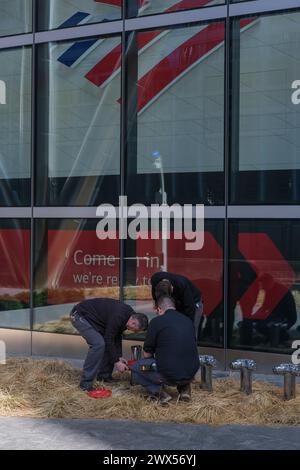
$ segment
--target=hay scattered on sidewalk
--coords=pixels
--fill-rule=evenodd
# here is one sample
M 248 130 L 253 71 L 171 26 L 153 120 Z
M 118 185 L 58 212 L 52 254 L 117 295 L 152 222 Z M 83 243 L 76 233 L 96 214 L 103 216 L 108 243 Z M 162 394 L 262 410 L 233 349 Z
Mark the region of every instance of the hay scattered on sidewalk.
M 174 400 L 166 407 L 147 401 L 144 396 L 143 389 L 139 386 L 130 387 L 129 382 L 129 374 L 120 375 L 120 383 L 109 387 L 113 390 L 113 397 L 103 399 L 94 399 L 78 389 L 81 371 L 61 361 L 49 361 L 18 358 L 8 360 L 7 365 L 0 365 L 0 415 L 54 418 L 84 418 L 125 419 L 160 422 L 164 421 L 182 423 L 209 424 L 219 425 L 224 424 L 234 424 L 296 425 L 300 423 L 300 385 L 297 385 L 297 399 L 286 402 L 282 401 L 282 390 L 272 384 L 255 381 L 253 385 L 254 393 L 248 397 L 239 392 L 239 382 L 232 378 L 214 380 L 214 393 L 208 393 L 201 390 L 198 382 L 193 383 L 192 399 L 190 403 L 177 402 L 177 391 L 170 387 L 169 392 L 174 396 Z

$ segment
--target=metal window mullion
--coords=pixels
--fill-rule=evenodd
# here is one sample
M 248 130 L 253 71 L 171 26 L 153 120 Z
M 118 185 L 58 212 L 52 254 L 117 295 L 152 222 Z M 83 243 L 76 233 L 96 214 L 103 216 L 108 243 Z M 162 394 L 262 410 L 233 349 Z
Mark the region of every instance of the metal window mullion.
M 127 19 L 125 21 L 125 29 L 127 32 L 152 28 L 167 28 L 174 25 L 183 25 L 189 23 L 193 23 L 221 19 L 225 19 L 227 15 L 227 5 L 218 5 L 209 7 L 175 12 L 158 14 Z
M 229 260 L 228 251 L 229 235 L 228 216 L 227 218 L 229 195 L 229 175 L 230 169 L 229 165 L 230 155 L 230 105 L 231 95 L 230 91 L 231 85 L 231 78 L 230 73 L 231 69 L 230 64 L 230 46 L 231 24 L 229 16 L 229 5 L 227 5 L 227 17 L 225 23 L 225 47 L 224 68 L 224 119 L 224 176 L 225 182 L 224 186 L 225 196 L 225 215 L 223 227 L 224 234 L 223 253 L 223 338 L 224 360 L 224 370 L 226 367 L 226 353 L 228 341 L 227 335 L 228 329 L 228 309 L 229 277 Z
M 33 43 L 31 47 L 31 158 L 30 173 L 31 177 L 30 188 L 31 193 L 30 224 L 30 279 L 29 283 L 30 293 L 30 329 L 31 335 L 30 350 L 32 356 L 32 342 L 33 320 L 34 296 L 34 242 L 35 233 L 34 232 L 35 228 L 34 226 L 33 209 L 35 201 L 34 202 L 35 179 L 35 95 L 36 77 L 35 73 L 36 67 L 36 52 L 34 40 L 35 34 L 35 28 L 36 0 L 32 0 L 32 25 Z
M 125 142 L 126 130 L 126 117 L 124 100 L 126 91 L 125 70 L 125 59 L 126 43 L 125 20 L 125 9 L 124 0 L 122 5 L 123 23 L 123 27 L 121 37 L 121 127 L 120 150 L 120 194 L 122 197 L 125 193 L 125 178 L 126 156 Z M 119 236 L 119 285 L 119 296 L 120 300 L 124 301 L 124 282 L 125 270 L 124 259 L 125 247 L 124 245 L 125 241 Z
M 236 3 L 230 4 L 229 9 L 229 17 L 244 15 L 254 14 L 259 13 L 277 12 L 282 12 L 286 10 L 296 8 L 300 8 L 300 0 L 281 0 L 283 1 L 275 0 L 254 0 L 246 2 Z

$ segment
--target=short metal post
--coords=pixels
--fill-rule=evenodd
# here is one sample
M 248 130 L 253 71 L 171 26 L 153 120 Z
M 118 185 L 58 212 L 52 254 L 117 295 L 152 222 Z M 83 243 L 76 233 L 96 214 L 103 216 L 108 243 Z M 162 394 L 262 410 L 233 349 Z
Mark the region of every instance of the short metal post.
M 252 372 L 256 369 L 256 365 L 255 361 L 248 359 L 238 359 L 236 360 L 231 362 L 230 367 L 230 369 L 235 370 L 239 370 L 240 372 L 240 391 L 246 394 L 251 394 L 252 392 Z
M 246 368 L 242 368 L 241 371 L 241 383 L 240 388 L 243 393 L 250 394 L 252 393 L 252 371 Z
M 142 351 L 142 347 L 139 345 L 133 345 L 135 346 L 131 346 L 131 359 L 136 361 L 141 359 Z M 131 369 L 130 378 L 130 385 L 134 385 L 133 373 Z
M 210 393 L 213 389 L 212 384 L 212 371 L 213 367 L 215 367 L 217 362 L 215 358 L 212 356 L 206 355 L 202 355 L 198 357 L 200 358 L 199 359 L 201 371 L 201 381 L 200 388 L 206 391 L 210 391 Z
M 284 379 L 284 400 L 288 400 L 296 398 L 296 377 L 300 375 L 300 368 L 294 364 L 290 363 L 284 363 L 273 367 L 273 373 L 277 375 L 283 375 Z
M 131 346 L 131 359 L 133 360 L 137 360 L 141 359 L 142 349 L 143 348 L 139 345 L 133 345 L 135 346 Z
M 287 400 L 293 399 L 296 398 L 296 376 L 289 373 L 284 375 L 284 399 Z

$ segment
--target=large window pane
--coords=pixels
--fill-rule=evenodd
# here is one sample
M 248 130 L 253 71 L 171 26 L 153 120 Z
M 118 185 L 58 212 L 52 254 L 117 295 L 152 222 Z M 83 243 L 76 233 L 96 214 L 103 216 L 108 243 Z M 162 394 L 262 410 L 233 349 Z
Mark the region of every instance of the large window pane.
M 300 70 L 300 12 L 290 14 L 255 17 L 236 21 L 233 25 L 233 63 L 232 72 L 233 82 L 231 162 L 232 166 L 232 174 L 230 195 L 232 204 L 300 204 L 300 163 L 299 154 L 300 136 L 299 127 L 300 119 L 299 90 Z
M 37 107 L 37 184 L 36 201 L 38 205 L 73 205 L 77 206 L 96 205 L 101 202 L 117 203 L 119 190 L 120 146 L 120 36 L 111 38 L 94 38 L 71 42 L 53 43 L 38 46 L 37 67 L 38 72 Z
M 176 239 L 174 229 L 171 224 L 170 239 L 163 241 L 160 232 L 160 239 L 151 239 L 150 231 L 147 239 L 139 239 L 135 242 L 131 240 L 126 242 L 125 273 L 125 284 L 124 295 L 127 303 L 131 304 L 135 310 L 146 313 L 150 319 L 155 317 L 152 300 L 150 279 L 154 273 L 162 270 L 182 275 L 188 278 L 200 289 L 204 302 L 204 309 L 198 335 L 199 344 L 203 346 L 223 347 L 224 322 L 223 317 L 223 221 L 209 220 L 205 222 L 204 241 L 203 249 L 197 250 L 187 250 L 185 234 L 181 239 Z M 130 338 L 137 338 L 136 334 L 130 334 Z M 144 334 L 140 334 L 138 338 L 143 338 Z
M 109 0 L 97 1 L 99 0 L 36 0 L 37 8 L 37 22 L 38 30 L 46 30 L 50 29 L 74 27 L 90 23 L 96 23 L 120 19 L 121 17 L 121 1 Z
M 26 220 L 8 219 L 0 219 L 0 328 L 5 328 L 30 329 L 30 295 L 29 291 L 30 287 L 30 222 Z
M 30 32 L 32 29 L 32 0 L 1 0 L 0 5 L 0 35 L 3 36 Z
M 6 206 L 21 206 L 30 205 L 30 172 L 31 150 L 31 48 L 23 48 L 0 50 L 0 68 L 1 72 L 0 83 L 0 159 L 1 163 L 0 168 L 0 204 Z
M 117 239 L 101 240 L 96 236 L 96 228 L 98 220 L 91 219 L 87 220 L 63 219 L 59 220 L 41 220 L 36 221 L 35 254 L 34 323 L 34 330 L 61 333 L 76 333 L 69 320 L 69 314 L 73 305 L 87 298 L 102 297 L 119 298 L 119 243 Z
M 261 221 L 253 220 L 251 221 L 235 221 L 230 224 L 230 274 L 229 337 L 229 348 L 248 349 L 291 354 L 293 341 L 300 338 L 300 254 L 298 241 L 300 236 L 300 220 Z
M 223 145 L 224 101 L 224 22 L 165 30 L 150 31 L 133 34 L 129 37 L 128 63 L 128 98 L 127 182 L 126 190 L 131 203 L 137 200 L 147 204 L 161 200 L 162 187 L 166 193 L 167 202 L 218 204 L 224 203 Z
M 208 7 L 227 3 L 226 0 L 125 0 L 127 9 L 127 16 L 131 17 L 149 15 L 159 13 L 168 13 L 185 10 L 199 8 Z M 116 2 L 115 0 L 108 0 L 109 3 Z

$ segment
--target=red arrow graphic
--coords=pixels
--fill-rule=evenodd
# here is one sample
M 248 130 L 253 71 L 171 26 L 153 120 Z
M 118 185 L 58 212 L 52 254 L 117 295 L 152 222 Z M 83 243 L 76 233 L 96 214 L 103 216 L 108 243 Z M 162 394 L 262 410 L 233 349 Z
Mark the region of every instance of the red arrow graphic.
M 214 237 L 209 231 L 204 232 L 204 245 L 201 250 L 191 251 L 185 249 L 186 238 L 174 240 L 171 232 L 171 238 L 167 241 L 168 259 L 168 271 L 186 276 L 195 284 L 199 287 L 202 293 L 204 301 L 204 315 L 209 317 L 223 299 L 223 250 Z M 162 241 L 150 239 L 146 240 L 139 239 L 137 242 L 136 248 L 139 261 L 137 265 L 137 276 L 139 280 L 148 279 L 156 272 L 160 270 L 160 264 L 162 264 Z M 159 263 L 156 259 L 159 258 Z
M 240 299 L 239 302 L 243 313 L 243 317 L 258 320 L 263 320 L 267 318 L 293 285 L 297 278 L 295 272 L 284 258 L 278 249 L 268 235 L 264 233 L 239 233 L 238 248 L 259 278 L 263 274 L 270 274 L 278 286 L 271 298 L 268 298 L 268 304 L 263 305 L 264 308 L 260 308 L 253 314 L 253 309 L 260 290 L 260 283 L 258 278 L 254 281 Z

